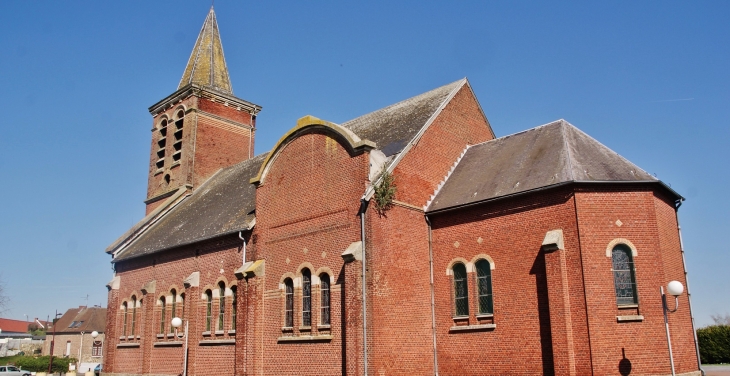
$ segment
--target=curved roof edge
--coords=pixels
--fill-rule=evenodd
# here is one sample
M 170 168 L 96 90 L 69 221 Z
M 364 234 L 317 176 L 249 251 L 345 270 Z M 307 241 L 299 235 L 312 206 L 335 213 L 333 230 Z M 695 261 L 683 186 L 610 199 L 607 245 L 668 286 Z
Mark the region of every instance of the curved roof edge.
M 335 135 L 346 143 L 349 148 L 351 153 L 357 154 L 364 151 L 376 148 L 376 144 L 372 141 L 366 139 L 362 139 L 350 130 L 335 123 L 323 120 L 310 115 L 298 119 L 296 126 L 291 129 L 281 137 L 271 150 L 261 166 L 257 175 L 250 179 L 250 183 L 258 185 L 263 184 L 266 175 L 271 164 L 276 158 L 280 150 L 306 131 L 312 129 L 322 129 Z

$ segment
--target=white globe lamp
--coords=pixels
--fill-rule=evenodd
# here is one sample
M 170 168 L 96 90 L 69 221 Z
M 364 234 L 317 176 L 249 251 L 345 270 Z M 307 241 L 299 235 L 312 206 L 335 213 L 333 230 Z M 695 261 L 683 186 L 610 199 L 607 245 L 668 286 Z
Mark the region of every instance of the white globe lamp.
M 182 325 L 182 321 L 181 318 L 177 317 L 175 317 L 171 320 L 171 324 L 174 328 L 178 328 Z
M 91 334 L 92 338 L 96 339 L 99 335 L 98 331 L 93 331 Z
M 682 283 L 678 281 L 674 280 L 674 281 L 669 282 L 667 286 L 667 292 L 671 295 L 675 297 L 676 297 L 682 294 L 684 290 L 684 287 Z

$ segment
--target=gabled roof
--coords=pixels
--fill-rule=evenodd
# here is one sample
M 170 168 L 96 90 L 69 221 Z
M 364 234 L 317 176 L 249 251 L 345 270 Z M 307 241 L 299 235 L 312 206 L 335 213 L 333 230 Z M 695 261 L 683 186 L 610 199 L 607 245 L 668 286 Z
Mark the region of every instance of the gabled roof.
M 55 333 L 75 333 L 84 332 L 88 333 L 94 331 L 102 333 L 105 331 L 106 321 L 106 308 L 96 307 L 90 307 L 80 306 L 80 307 L 67 310 L 59 320 L 55 323 Z
M 268 152 L 255 157 L 219 171 L 210 178 L 191 195 L 161 217 L 135 240 L 117 254 L 114 261 L 120 261 L 168 249 L 227 234 L 250 229 L 254 223 L 255 197 L 255 186 L 247 182 L 255 175 Z
M 529 191 L 540 188 L 571 182 L 648 182 L 659 183 L 659 180 L 564 120 L 560 120 L 512 135 L 492 140 L 469 147 L 459 162 L 438 190 L 426 210 L 431 212 Z
M 225 60 L 218 27 L 214 10 L 212 6 L 205 20 L 178 87 L 180 89 L 190 84 L 195 84 L 200 86 L 212 88 L 223 93 L 229 94 L 233 94 L 232 86 L 230 80 Z
M 2 334 L 13 333 L 28 333 L 28 325 L 35 322 L 23 321 L 19 320 L 0 318 L 0 330 Z
M 401 152 L 426 124 L 431 117 L 466 83 L 466 78 L 457 81 L 367 114 L 341 124 L 343 128 L 348 128 L 364 140 L 374 141 L 379 149 L 388 157 Z

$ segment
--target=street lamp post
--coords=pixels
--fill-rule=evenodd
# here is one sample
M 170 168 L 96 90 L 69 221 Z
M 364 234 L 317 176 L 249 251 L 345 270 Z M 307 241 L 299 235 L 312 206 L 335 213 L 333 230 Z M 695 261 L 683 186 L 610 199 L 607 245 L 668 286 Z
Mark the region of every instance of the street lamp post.
M 184 332 L 182 337 L 178 336 L 178 329 L 183 323 L 182 319 L 178 317 L 174 317 L 171 321 L 171 325 L 172 325 L 175 331 L 175 338 L 181 338 L 185 338 L 184 347 L 184 355 L 183 368 L 183 372 L 182 376 L 187 376 L 188 350 L 188 322 L 186 319 L 185 324 Z
M 684 290 L 684 287 L 681 282 L 674 280 L 669 282 L 667 286 L 667 292 L 671 295 L 675 297 L 675 308 L 671 310 L 668 307 L 667 298 L 663 286 L 660 287 L 660 291 L 662 298 L 663 310 L 667 340 L 669 352 L 672 376 L 676 376 L 673 356 L 668 320 L 668 313 L 673 313 L 677 311 L 678 307 L 678 296 L 682 294 Z
M 52 374 L 52 369 L 53 355 L 55 339 L 55 330 L 56 320 L 59 315 L 60 315 L 57 310 L 56 311 L 53 322 L 52 323 L 52 339 L 50 345 L 50 354 L 48 372 L 49 375 Z
M 94 348 L 94 343 L 96 342 L 96 338 L 99 336 L 99 332 L 97 331 L 92 331 L 91 335 L 92 339 L 92 355 L 91 353 L 92 359 L 94 356 L 94 352 L 93 354 Z M 80 360 L 81 362 L 81 359 Z

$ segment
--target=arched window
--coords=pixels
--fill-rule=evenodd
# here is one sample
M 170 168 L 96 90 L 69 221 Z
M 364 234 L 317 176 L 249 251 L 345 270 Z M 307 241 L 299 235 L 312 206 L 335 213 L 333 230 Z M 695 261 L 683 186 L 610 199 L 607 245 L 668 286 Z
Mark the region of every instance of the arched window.
M 231 330 L 236 330 L 237 312 L 237 290 L 236 286 L 231 286 L 232 297 L 231 310 L 232 314 L 231 325 Z
M 222 281 L 219 284 L 219 304 L 218 321 L 217 330 L 223 330 L 224 328 L 225 302 L 225 285 Z
M 166 314 L 166 299 L 164 296 L 160 298 L 161 304 L 161 312 L 160 329 L 159 333 L 162 334 L 166 333 L 165 332 Z
M 324 273 L 319 275 L 320 281 L 321 308 L 320 322 L 323 325 L 330 325 L 330 278 L 328 274 Z
M 293 282 L 291 278 L 286 278 L 284 282 L 285 286 L 285 321 L 284 326 L 288 328 L 294 327 L 293 326 Z
M 102 357 L 102 352 L 103 342 L 100 340 L 94 340 L 92 343 L 92 357 Z
M 158 130 L 159 132 L 158 145 L 156 167 L 161 170 L 164 166 L 164 158 L 165 158 L 167 127 L 168 123 L 167 119 L 163 119 L 160 123 Z
M 177 114 L 177 119 L 175 122 L 175 128 L 173 150 L 174 148 L 172 159 L 173 157 L 173 162 L 178 162 L 181 158 L 183 134 L 184 117 L 185 115 L 183 110 L 180 110 Z
M 185 318 L 185 293 L 181 293 L 180 296 L 181 314 L 180 318 L 183 319 Z
M 132 296 L 132 312 L 131 331 L 131 335 L 133 336 L 135 335 L 136 319 L 136 313 L 137 301 L 136 296 Z
M 476 262 L 477 280 L 477 296 L 479 307 L 479 314 L 493 314 L 493 301 L 492 294 L 491 271 L 491 266 L 489 261 L 483 259 Z
M 177 294 L 175 289 L 171 289 L 171 314 L 170 316 L 171 320 L 176 317 L 177 311 L 176 313 Z M 170 330 L 170 332 L 174 332 L 174 329 L 171 325 Z
M 206 331 L 211 331 L 212 309 L 212 291 L 210 290 L 206 290 Z
M 462 263 L 456 263 L 453 267 L 454 297 L 455 316 L 468 316 L 469 312 L 468 305 L 468 289 L 466 273 L 466 266 Z
M 126 336 L 127 334 L 127 323 L 128 305 L 126 301 L 122 303 L 123 311 L 123 336 Z
M 311 274 L 310 270 L 306 268 L 302 270 L 302 326 L 311 326 Z
M 617 244 L 612 251 L 612 261 L 616 299 L 618 305 L 629 305 L 638 304 L 638 297 L 636 287 L 635 271 L 631 248 L 624 244 Z

